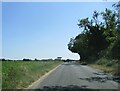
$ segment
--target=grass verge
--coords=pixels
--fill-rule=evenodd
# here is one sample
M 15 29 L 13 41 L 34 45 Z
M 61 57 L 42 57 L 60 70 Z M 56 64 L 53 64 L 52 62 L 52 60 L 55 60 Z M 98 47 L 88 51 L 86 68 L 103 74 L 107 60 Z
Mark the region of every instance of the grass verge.
M 27 62 L 23 62 L 17 61 L 18 62 L 10 61 L 4 61 L 6 62 L 2 62 L 2 89 L 17 89 L 22 88 L 20 89 L 28 87 L 29 85 L 38 79 L 43 75 L 60 64 L 63 62 L 57 61 L 52 61 L 42 62 L 44 61 L 38 62 L 30 62 L 32 61 Z
M 120 60 L 112 60 L 104 58 L 102 58 L 98 60 L 94 63 L 90 64 L 88 64 L 88 65 L 94 68 L 99 69 L 105 72 L 110 73 L 113 75 L 118 76 L 120 76 L 120 69 L 119 71 L 120 66 L 119 63 L 120 65 Z
M 99 69 L 103 71 L 108 73 L 112 73 L 114 69 L 111 67 L 107 67 L 102 65 L 94 64 L 90 64 L 88 65 L 94 68 Z

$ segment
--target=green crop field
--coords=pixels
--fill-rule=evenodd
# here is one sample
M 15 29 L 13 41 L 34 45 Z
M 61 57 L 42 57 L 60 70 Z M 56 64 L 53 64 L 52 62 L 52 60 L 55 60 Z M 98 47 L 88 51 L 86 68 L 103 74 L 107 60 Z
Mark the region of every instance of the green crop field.
M 29 62 L 21 61 L 16 61 L 18 62 L 12 61 L 5 61 L 3 62 L 2 63 L 2 89 L 12 89 L 25 88 L 27 87 L 32 83 L 38 79 L 43 75 L 60 64 L 63 62 L 60 61 L 45 61 L 47 62 L 40 61 L 36 62 L 38 61 L 27 61 Z

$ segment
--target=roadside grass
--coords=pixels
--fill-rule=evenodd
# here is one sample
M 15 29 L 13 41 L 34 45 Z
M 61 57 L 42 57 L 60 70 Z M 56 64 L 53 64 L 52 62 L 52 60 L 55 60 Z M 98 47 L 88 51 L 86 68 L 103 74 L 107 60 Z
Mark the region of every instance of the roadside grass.
M 90 66 L 94 68 L 99 69 L 105 72 L 110 73 L 113 75 L 120 76 L 120 69 L 119 71 L 120 65 L 120 60 L 112 60 L 104 58 L 102 58 L 98 60 L 94 63 L 88 64 Z
M 4 61 L 6 62 L 2 62 L 2 89 L 20 89 L 28 87 L 29 85 L 38 79 L 43 75 L 60 64 L 63 62 L 60 61 L 48 61 L 44 62 L 42 61 L 38 62 L 34 61 L 23 62 L 22 60 L 22 62 L 18 61 L 17 62 L 13 61 Z
M 94 68 L 99 69 L 105 72 L 110 73 L 114 71 L 115 70 L 111 67 L 107 67 L 102 65 L 94 64 L 90 64 L 87 66 L 90 66 Z

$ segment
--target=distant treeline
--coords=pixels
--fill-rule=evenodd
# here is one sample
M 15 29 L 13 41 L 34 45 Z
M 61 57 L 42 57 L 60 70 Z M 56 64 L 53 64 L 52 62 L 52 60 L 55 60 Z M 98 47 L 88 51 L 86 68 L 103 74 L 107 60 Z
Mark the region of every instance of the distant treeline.
M 0 61 L 65 61 L 62 59 L 63 60 L 53 59 L 45 59 L 39 60 L 41 59 L 33 59 L 35 60 L 31 59 L 27 59 L 25 58 L 22 60 L 16 60 L 4 59 L 0 59 Z
M 79 60 L 69 59 L 60 59 L 62 60 L 58 59 L 43 59 L 39 60 L 41 59 L 37 59 L 35 58 L 34 60 L 32 59 L 27 59 L 25 58 L 21 60 L 16 60 L 4 59 L 0 59 L 0 61 L 61 61 L 66 62 L 78 61 Z

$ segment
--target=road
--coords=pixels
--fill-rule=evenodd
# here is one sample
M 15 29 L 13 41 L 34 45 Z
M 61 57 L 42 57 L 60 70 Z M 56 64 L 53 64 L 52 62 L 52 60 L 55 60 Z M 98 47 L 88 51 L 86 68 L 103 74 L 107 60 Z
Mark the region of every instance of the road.
M 79 91 L 79 89 L 107 89 L 111 90 L 116 89 L 116 91 L 118 90 L 119 84 L 115 81 L 113 81 L 113 77 L 109 74 L 106 74 L 99 70 L 91 68 L 91 67 L 84 65 L 80 65 L 74 62 L 66 62 L 64 63 L 57 68 L 57 69 L 47 76 L 41 81 L 36 84 L 31 88 L 34 89 L 41 89 L 45 91 Z

